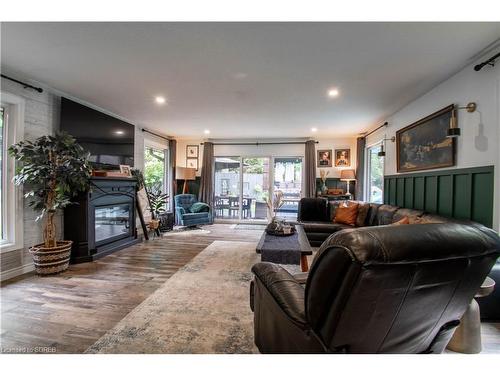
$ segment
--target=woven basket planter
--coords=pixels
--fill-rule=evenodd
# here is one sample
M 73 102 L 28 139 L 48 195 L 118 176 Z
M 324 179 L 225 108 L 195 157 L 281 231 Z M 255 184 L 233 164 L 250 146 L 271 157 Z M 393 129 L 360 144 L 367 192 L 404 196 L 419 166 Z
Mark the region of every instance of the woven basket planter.
M 59 273 L 64 271 L 68 268 L 72 244 L 72 241 L 58 241 L 56 247 L 46 248 L 43 244 L 35 245 L 28 250 L 32 254 L 36 272 L 40 275 L 47 275 Z

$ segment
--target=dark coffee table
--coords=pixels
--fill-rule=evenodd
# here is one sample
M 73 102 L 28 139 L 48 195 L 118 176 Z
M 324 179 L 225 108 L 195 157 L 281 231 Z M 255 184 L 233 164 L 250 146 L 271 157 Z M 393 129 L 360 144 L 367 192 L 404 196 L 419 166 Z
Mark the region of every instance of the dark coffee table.
M 263 247 L 270 243 L 272 244 L 272 251 L 284 251 L 298 249 L 300 252 L 300 263 L 302 272 L 307 272 L 309 268 L 308 263 L 307 256 L 312 254 L 312 250 L 302 225 L 296 223 L 295 227 L 296 231 L 293 235 L 283 237 L 271 235 L 264 232 L 255 251 L 260 254 L 262 251 Z

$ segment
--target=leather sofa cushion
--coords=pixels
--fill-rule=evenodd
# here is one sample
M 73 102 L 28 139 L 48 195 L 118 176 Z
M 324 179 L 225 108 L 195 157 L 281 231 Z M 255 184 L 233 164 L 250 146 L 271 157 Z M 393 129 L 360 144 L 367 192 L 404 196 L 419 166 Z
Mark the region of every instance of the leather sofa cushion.
M 377 216 L 378 210 L 381 205 L 382 204 L 373 203 L 369 203 L 370 208 L 369 209 L 365 223 L 365 226 L 373 226 L 378 224 L 376 224 L 377 220 Z
M 394 214 L 399 208 L 399 207 L 388 205 L 382 205 L 378 208 L 376 216 L 376 222 L 372 225 L 387 225 L 392 223 Z
M 368 203 L 364 202 L 359 202 L 358 207 L 358 212 L 356 221 L 356 225 L 357 227 L 361 227 L 366 226 L 366 223 L 368 215 L 370 209 L 370 205 Z
M 348 228 L 352 228 L 352 227 L 344 224 L 328 222 L 302 222 L 302 224 L 306 233 L 328 233 L 330 234 Z
M 328 208 L 328 199 L 308 198 L 302 198 L 299 203 L 298 213 L 298 217 L 300 221 L 329 221 Z

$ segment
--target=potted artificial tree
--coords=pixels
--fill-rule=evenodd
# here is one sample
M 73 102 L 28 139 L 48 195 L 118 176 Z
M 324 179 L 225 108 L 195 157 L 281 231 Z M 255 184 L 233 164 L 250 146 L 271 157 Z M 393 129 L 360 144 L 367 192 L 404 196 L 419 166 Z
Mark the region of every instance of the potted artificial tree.
M 56 241 L 56 226 L 54 219 L 57 210 L 65 207 L 71 203 L 71 198 L 88 188 L 90 173 L 90 168 L 88 164 L 88 155 L 73 137 L 65 133 L 61 133 L 54 136 L 43 136 L 33 141 L 22 141 L 9 147 L 9 154 L 21 163 L 14 178 L 14 184 L 24 186 L 24 197 L 29 199 L 29 206 L 40 213 L 35 220 L 45 219 L 43 227 L 43 243 L 30 248 L 37 273 L 45 275 L 61 272 L 68 268 L 70 256 L 72 241 Z

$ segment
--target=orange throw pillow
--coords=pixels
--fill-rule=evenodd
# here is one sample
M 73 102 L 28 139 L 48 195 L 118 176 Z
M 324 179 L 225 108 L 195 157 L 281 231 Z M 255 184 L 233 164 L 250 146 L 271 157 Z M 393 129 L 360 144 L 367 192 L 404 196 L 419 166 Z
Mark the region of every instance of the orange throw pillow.
M 404 217 L 398 221 L 391 224 L 392 225 L 405 225 L 410 224 L 410 221 L 408 217 L 406 216 Z
M 338 207 L 335 214 L 334 223 L 344 224 L 352 226 L 355 226 L 358 212 L 358 203 L 350 203 L 347 207 L 343 206 Z

